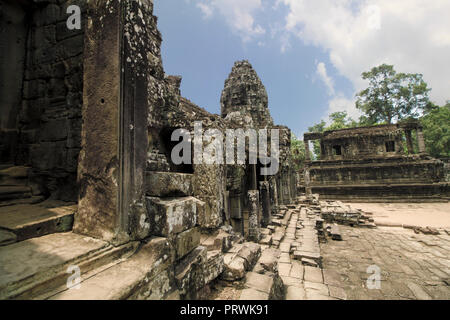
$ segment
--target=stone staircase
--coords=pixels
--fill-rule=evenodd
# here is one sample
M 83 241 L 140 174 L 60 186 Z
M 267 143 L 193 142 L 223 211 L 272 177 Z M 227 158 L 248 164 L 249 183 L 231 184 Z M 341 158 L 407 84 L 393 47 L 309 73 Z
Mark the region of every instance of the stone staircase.
M 184 299 L 198 299 L 205 288 L 222 273 L 224 266 L 224 255 L 234 244 L 243 240 L 224 227 L 211 233 L 202 234 L 198 225 L 199 217 L 204 211 L 204 203 L 192 195 L 192 175 L 188 174 L 165 172 L 152 172 L 147 175 L 147 200 L 149 211 L 149 219 L 145 223 L 149 224 L 155 236 L 144 241 L 137 241 L 115 247 L 106 242 L 70 232 L 56 233 L 26 238 L 24 232 L 11 243 L 0 248 L 0 299 L 52 299 L 56 300 L 77 299 Z M 10 211 L 18 206 L 7 206 Z
M 30 173 L 31 169 L 29 167 L 6 165 L 0 165 L 0 246 L 6 245 L 12 243 L 59 232 L 66 232 L 72 230 L 74 212 L 77 210 L 74 204 L 58 201 L 45 201 L 44 197 L 38 193 L 37 188 L 33 188 L 29 180 Z
M 29 180 L 28 180 L 30 169 L 29 167 L 8 165 L 0 165 L 0 207 L 18 204 L 31 204 L 39 202 L 44 199 L 40 196 L 33 195 L 33 191 L 29 184 Z
M 45 299 L 62 290 L 67 289 L 67 282 L 71 273 L 67 270 L 71 265 L 79 268 L 83 278 L 87 278 L 92 274 L 98 273 L 100 269 L 115 262 L 126 253 L 131 253 L 136 250 L 138 244 L 134 243 L 115 248 L 103 241 L 86 237 L 69 232 L 53 234 L 23 241 L 8 246 L 0 247 L 0 264 L 2 271 L 0 278 L 0 299 Z

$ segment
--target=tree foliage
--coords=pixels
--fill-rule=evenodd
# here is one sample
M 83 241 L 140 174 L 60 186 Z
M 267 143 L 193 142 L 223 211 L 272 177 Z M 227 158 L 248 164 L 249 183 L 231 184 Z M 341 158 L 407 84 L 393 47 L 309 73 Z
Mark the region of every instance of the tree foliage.
M 303 141 L 298 139 L 294 134 L 292 134 L 291 141 L 291 154 L 295 167 L 297 171 L 301 169 L 306 159 L 306 155 L 304 142 Z
M 422 74 L 415 74 L 397 73 L 392 65 L 383 64 L 367 72 L 362 73 L 362 78 L 369 81 L 369 87 L 357 94 L 356 106 L 364 114 L 356 121 L 351 119 L 345 111 L 332 113 L 329 117 L 331 123 L 327 126 L 327 122 L 323 121 L 308 128 L 309 132 L 321 132 L 361 126 L 368 126 L 380 124 L 389 124 L 408 119 L 420 119 L 423 126 L 424 137 L 428 153 L 435 157 L 450 157 L 450 101 L 444 106 L 440 107 L 432 103 L 429 99 L 428 94 L 431 90 L 423 79 Z M 320 159 L 320 141 L 313 141 L 313 149 L 316 161 Z
M 357 94 L 357 98 L 356 107 L 365 114 L 360 121 L 366 124 L 385 123 L 390 124 L 402 119 L 409 118 L 416 118 L 420 116 L 422 112 L 427 110 L 430 106 L 430 102 L 428 97 L 429 89 L 421 74 L 415 74 L 397 73 L 392 65 L 383 64 L 367 72 L 362 73 L 362 78 L 369 81 L 369 87 Z
M 433 106 L 425 116 L 420 119 L 423 126 L 424 138 L 428 153 L 432 156 L 437 158 L 446 157 L 450 157 L 450 100 L 446 105 L 441 107 L 437 106 Z

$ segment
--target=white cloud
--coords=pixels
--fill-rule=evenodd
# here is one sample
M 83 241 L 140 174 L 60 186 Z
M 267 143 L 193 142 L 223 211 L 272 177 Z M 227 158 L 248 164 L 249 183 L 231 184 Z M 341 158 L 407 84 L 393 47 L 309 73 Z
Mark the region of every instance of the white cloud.
M 343 94 L 339 93 L 337 95 L 332 98 L 329 102 L 326 118 L 325 120 L 327 121 L 329 120 L 328 116 L 333 113 L 336 112 L 346 111 L 349 117 L 350 117 L 355 120 L 358 120 L 361 115 L 360 111 L 355 108 L 355 104 L 356 100 L 355 98 L 347 99 Z
M 213 8 L 209 5 L 205 3 L 197 3 L 196 6 L 201 10 L 203 14 L 205 19 L 208 19 L 212 17 L 213 13 Z
M 224 17 L 227 23 L 235 33 L 239 35 L 244 42 L 247 42 L 258 36 L 265 34 L 265 29 L 255 22 L 254 13 L 263 8 L 261 0 L 197 0 L 197 5 L 201 10 L 205 18 L 210 18 L 217 12 Z
M 335 112 L 339 112 L 343 111 L 347 112 L 348 116 L 357 121 L 361 115 L 362 115 L 360 111 L 356 109 L 355 105 L 356 99 L 355 97 L 349 99 L 341 92 L 336 93 L 334 85 L 334 81 L 332 77 L 328 75 L 327 69 L 325 63 L 316 61 L 316 74 L 319 78 L 325 85 L 327 88 L 328 95 L 330 96 L 328 103 L 328 108 L 324 119 L 328 124 L 329 120 L 329 115 Z
M 333 96 L 335 93 L 334 87 L 334 83 L 333 79 L 329 76 L 328 76 L 326 67 L 324 63 L 322 62 L 318 62 L 317 65 L 316 73 L 325 85 L 326 85 L 327 89 L 329 95 Z
M 277 0 L 287 6 L 289 10 L 286 20 L 285 30 L 300 39 L 305 43 L 325 49 L 329 54 L 330 61 L 339 73 L 349 79 L 355 87 L 355 91 L 359 91 L 368 85 L 361 78 L 361 73 L 383 63 L 393 64 L 398 72 L 422 73 L 433 90 L 430 95 L 431 99 L 440 104 L 450 99 L 450 0 L 435 0 L 431 1 L 421 0 L 316 0 Z

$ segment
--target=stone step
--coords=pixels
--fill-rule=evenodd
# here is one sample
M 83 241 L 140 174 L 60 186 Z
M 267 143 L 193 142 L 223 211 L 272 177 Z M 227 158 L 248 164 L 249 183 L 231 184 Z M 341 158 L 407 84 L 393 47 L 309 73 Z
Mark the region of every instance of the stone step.
M 67 289 L 67 281 L 72 274 L 68 268 L 72 266 L 79 268 L 82 280 L 90 277 L 93 271 L 118 261 L 122 257 L 135 251 L 139 243 L 131 243 L 118 247 L 114 247 L 103 241 L 79 235 L 70 232 L 53 234 L 16 243 L 0 248 L 0 264 L 2 271 L 0 275 L 0 299 L 44 299 L 61 290 Z M 124 273 L 121 277 L 127 277 Z
M 24 198 L 30 198 L 32 195 L 32 189 L 29 187 L 24 185 L 14 186 L 5 186 L 1 185 L 0 188 L 0 201 L 5 201 Z
M 42 202 L 46 199 L 45 198 L 44 196 L 32 196 L 28 198 L 15 199 L 11 200 L 0 201 L 0 207 L 15 206 L 13 205 L 37 204 Z
M 122 300 L 126 299 L 141 300 L 159 300 L 168 298 L 170 296 L 180 296 L 171 280 L 170 270 L 172 270 L 173 259 L 170 254 L 170 245 L 166 238 L 152 238 L 149 242 L 143 245 L 138 251 L 133 254 L 127 256 L 107 268 L 102 268 L 93 274 L 87 277 L 83 277 L 78 290 L 74 287 L 68 288 L 67 287 L 47 298 L 51 300 Z
M 13 164 L 9 164 L 5 163 L 7 164 L 0 164 L 0 171 L 5 170 L 3 169 L 7 169 L 14 166 Z
M 7 182 L 16 180 L 19 182 L 27 181 L 31 168 L 22 166 L 10 166 L 12 167 L 7 167 L 2 169 L 0 168 L 0 185 L 8 185 Z M 16 184 L 11 184 L 14 185 Z
M 16 241 L 21 241 L 53 233 L 63 232 L 67 232 L 72 230 L 74 215 L 77 209 L 77 205 L 73 205 L 60 201 L 45 201 L 35 205 L 25 204 L 6 206 L 0 207 L 0 227 L 9 231 L 16 235 Z

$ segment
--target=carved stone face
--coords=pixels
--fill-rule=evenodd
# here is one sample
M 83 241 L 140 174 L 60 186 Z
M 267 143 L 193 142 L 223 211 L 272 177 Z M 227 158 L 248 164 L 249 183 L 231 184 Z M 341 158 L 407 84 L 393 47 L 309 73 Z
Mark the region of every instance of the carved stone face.
M 228 78 L 225 82 L 225 86 L 221 96 L 222 116 L 225 117 L 232 112 L 240 111 L 243 116 L 247 115 L 252 117 L 254 124 L 258 127 L 264 127 L 273 123 L 268 106 L 268 99 L 267 92 L 265 88 L 257 74 L 248 61 L 241 61 L 236 62 Z

